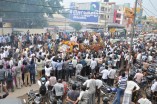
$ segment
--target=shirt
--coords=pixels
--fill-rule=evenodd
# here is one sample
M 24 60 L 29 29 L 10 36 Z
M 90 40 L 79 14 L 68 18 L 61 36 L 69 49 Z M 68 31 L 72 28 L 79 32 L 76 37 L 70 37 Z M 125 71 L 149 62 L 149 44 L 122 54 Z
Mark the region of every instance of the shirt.
M 157 83 L 156 81 L 153 85 L 152 83 L 151 90 L 152 92 L 156 92 L 157 90 Z
M 59 62 L 56 64 L 57 70 L 62 70 L 63 62 Z
M 4 80 L 5 78 L 5 70 L 4 69 L 0 69 L 0 80 Z
M 53 70 L 57 70 L 56 69 L 57 62 L 53 61 L 51 62 Z
M 99 68 L 99 72 L 100 72 L 104 70 L 106 69 L 104 68 L 106 67 L 102 66 Z
M 132 90 L 136 87 L 136 90 L 139 90 L 141 88 L 133 81 L 127 81 L 127 86 L 125 90 L 125 93 L 132 94 Z
M 150 101 L 146 98 L 140 98 L 138 101 L 139 104 L 152 104 L 151 101 Z
M 96 68 L 97 64 L 98 63 L 94 60 L 92 60 L 90 66 L 92 70 Z
M 97 89 L 101 89 L 100 88 L 103 84 L 102 80 L 96 79 L 96 83 Z
M 45 74 L 46 76 L 50 76 L 50 72 L 52 69 L 52 67 L 47 68 L 45 65 Z
M 104 70 L 100 72 L 104 75 L 102 75 L 102 79 L 108 79 L 108 75 L 109 71 L 105 69 L 106 70 Z
M 56 83 L 53 88 L 52 91 L 56 90 L 55 91 L 56 96 L 63 96 L 64 92 L 64 85 L 61 83 Z
M 87 64 L 87 66 L 90 66 L 91 60 L 92 59 L 85 59 L 85 60 Z
M 89 97 L 89 93 L 88 95 L 89 91 L 85 90 L 87 91 L 81 91 L 79 96 L 78 99 L 82 101 L 88 101 Z M 86 104 L 88 103 L 84 103 L 82 104 Z
M 75 101 L 76 101 L 79 96 L 80 95 L 78 91 L 70 90 L 69 92 L 68 90 L 67 96 L 68 96 L 70 100 Z M 74 104 L 72 102 L 68 102 L 68 104 Z
M 88 89 L 89 93 L 95 93 L 96 89 L 96 80 L 94 79 L 90 79 L 86 81 L 83 85 L 86 85 L 87 88 L 90 88 Z
M 116 70 L 115 69 L 111 69 L 109 72 L 108 76 L 110 79 L 114 79 L 115 78 Z
M 121 77 L 118 82 L 118 87 L 122 89 L 125 89 L 127 85 L 127 77 Z
M 77 59 L 73 59 L 72 62 L 74 68 L 76 68 L 77 63 Z
M 142 54 L 140 53 L 138 54 L 136 59 L 138 60 L 142 60 L 141 59 Z

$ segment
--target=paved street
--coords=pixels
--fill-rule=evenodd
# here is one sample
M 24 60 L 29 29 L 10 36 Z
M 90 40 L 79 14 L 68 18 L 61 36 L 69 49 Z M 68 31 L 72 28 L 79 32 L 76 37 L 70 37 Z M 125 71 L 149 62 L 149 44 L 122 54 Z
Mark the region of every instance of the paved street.
M 16 89 L 14 92 L 10 92 L 8 98 L 12 98 L 15 97 L 13 98 L 17 97 L 22 96 L 28 92 L 32 89 L 34 90 L 34 91 L 39 89 L 38 85 L 36 84 L 35 84 L 30 87 L 24 87 L 20 89 Z

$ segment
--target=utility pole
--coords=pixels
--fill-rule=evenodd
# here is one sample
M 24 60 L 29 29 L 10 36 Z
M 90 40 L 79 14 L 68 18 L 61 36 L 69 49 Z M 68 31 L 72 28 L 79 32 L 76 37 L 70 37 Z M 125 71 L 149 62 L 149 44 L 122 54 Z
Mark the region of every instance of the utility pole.
M 129 57 L 128 64 L 130 64 L 130 61 L 132 52 L 133 38 L 135 34 L 135 30 L 136 18 L 136 12 L 138 0 L 135 1 L 134 15 L 132 28 L 132 32 L 130 42 L 130 48 L 129 52 L 130 50 Z

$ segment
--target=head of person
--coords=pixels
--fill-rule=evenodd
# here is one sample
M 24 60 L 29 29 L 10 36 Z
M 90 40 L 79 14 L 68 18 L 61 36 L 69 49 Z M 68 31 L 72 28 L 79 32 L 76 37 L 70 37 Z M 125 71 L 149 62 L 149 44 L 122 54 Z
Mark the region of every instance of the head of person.
M 157 82 L 157 75 L 155 79 Z
M 100 77 L 98 73 L 96 76 L 96 79 L 100 79 Z
M 42 60 L 38 59 L 38 63 L 39 62 Z
M 95 75 L 93 73 L 90 78 L 93 79 L 95 78 Z
M 46 68 L 49 68 L 49 66 L 50 65 L 46 64 Z
M 15 63 L 15 66 L 18 66 L 18 63 Z
M 0 65 L 0 69 L 4 68 L 3 67 L 3 65 Z
M 62 83 L 62 80 L 60 79 L 58 79 L 58 83 Z
M 87 90 L 86 89 L 86 86 L 82 86 L 81 89 L 83 91 Z
M 76 90 L 76 84 L 73 84 L 72 86 L 72 90 Z
M 10 65 L 7 65 L 7 69 L 10 69 Z
M 123 72 L 121 76 L 124 77 L 125 77 L 125 73 Z
M 52 73 L 51 71 L 50 76 L 55 76 L 53 72 Z
M 130 76 L 128 79 L 130 81 L 134 80 L 132 79 L 134 78 Z

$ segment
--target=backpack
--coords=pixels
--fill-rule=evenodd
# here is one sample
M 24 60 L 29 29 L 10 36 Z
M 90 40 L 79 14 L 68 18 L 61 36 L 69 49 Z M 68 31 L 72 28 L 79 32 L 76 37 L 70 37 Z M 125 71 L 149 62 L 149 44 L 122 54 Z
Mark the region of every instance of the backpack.
M 9 82 L 13 80 L 13 77 L 11 71 L 8 72 L 7 81 L 9 81 Z
M 41 86 L 39 90 L 39 92 L 43 97 L 46 93 L 46 85 L 45 87 L 46 81 L 41 81 Z

